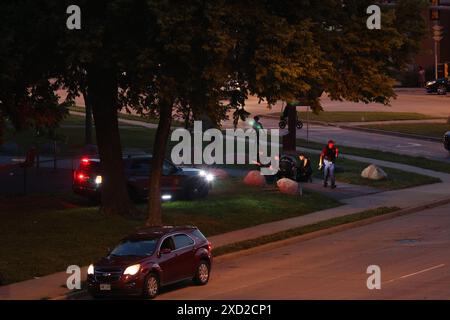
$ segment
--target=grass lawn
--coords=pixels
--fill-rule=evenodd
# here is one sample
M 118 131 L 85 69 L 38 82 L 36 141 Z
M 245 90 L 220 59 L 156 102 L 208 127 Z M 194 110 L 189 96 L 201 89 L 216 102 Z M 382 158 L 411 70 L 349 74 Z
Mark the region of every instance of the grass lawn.
M 417 113 L 397 112 L 377 112 L 371 111 L 367 112 L 333 111 L 323 111 L 316 114 L 309 112 L 309 119 L 312 121 L 335 122 L 362 122 L 377 121 L 400 120 L 415 120 L 432 119 L 433 117 L 422 114 Z M 305 110 L 298 112 L 300 119 L 307 119 L 307 114 Z M 272 115 L 280 116 L 280 113 L 275 113 Z
M 140 116 L 140 115 L 124 113 L 120 112 L 118 115 L 120 119 L 131 120 L 140 121 L 148 123 L 157 124 L 159 120 L 155 118 L 151 118 L 147 116 Z M 69 107 L 70 112 L 71 111 L 80 112 L 84 113 L 85 112 L 85 108 L 80 106 L 75 106 L 73 107 Z M 177 120 L 173 120 L 172 123 L 173 126 L 183 126 L 183 124 Z
M 78 119 L 71 117 L 62 125 L 69 125 L 69 127 L 61 127 L 56 130 L 57 141 L 60 149 L 58 156 L 62 156 L 78 155 L 84 144 L 84 127 L 76 127 Z M 120 128 L 121 137 L 121 141 L 124 148 L 133 149 L 141 149 L 145 151 L 151 151 L 156 130 L 140 127 L 133 127 L 127 126 Z M 49 148 L 44 147 L 53 143 L 53 140 L 46 137 L 37 137 L 33 130 L 28 130 L 19 132 L 15 132 L 12 128 L 7 128 L 5 138 L 5 142 L 13 142 L 18 144 L 20 153 L 25 154 L 30 147 L 36 146 L 44 153 Z M 93 130 L 93 138 L 95 144 L 95 130 Z M 70 127 L 70 125 L 75 125 L 75 127 Z
M 388 175 L 388 179 L 384 180 L 375 181 L 367 179 L 361 177 L 361 172 L 370 164 L 341 158 L 335 163 L 340 170 L 336 174 L 337 181 L 356 185 L 362 185 L 385 190 L 394 190 L 441 182 L 439 179 L 422 175 L 389 168 L 382 168 Z M 315 167 L 317 163 L 318 165 L 319 155 L 313 153 L 310 157 Z M 322 179 L 323 175 L 322 171 L 315 170 L 314 176 Z
M 400 155 L 395 153 L 376 150 L 360 148 L 338 145 L 341 153 L 345 155 L 346 154 L 393 162 L 400 163 L 417 167 L 446 173 L 450 173 L 450 167 L 448 163 L 429 159 L 422 157 L 417 157 L 404 155 Z M 307 148 L 313 149 L 322 150 L 323 146 L 323 143 L 312 142 L 301 139 L 297 139 L 297 146 Z
M 440 123 L 425 123 L 421 124 L 394 124 L 372 125 L 366 125 L 362 127 L 366 128 L 403 133 L 409 134 L 413 134 L 427 136 L 431 137 L 442 138 L 445 132 L 450 131 L 450 124 Z
M 133 219 L 116 216 L 108 217 L 99 214 L 97 207 L 76 208 L 76 204 L 68 204 L 66 198 L 59 201 L 57 195 L 46 197 L 0 199 L 0 217 L 2 221 L 0 225 L 0 271 L 7 284 L 64 270 L 70 265 L 86 265 L 102 256 L 124 236 L 144 225 L 145 216 Z M 207 199 L 190 202 L 172 202 L 163 205 L 163 219 L 165 224 L 195 224 L 208 236 L 269 222 L 306 214 L 316 211 L 335 207 L 341 205 L 336 201 L 315 193 L 306 192 L 302 198 L 287 196 L 271 190 L 263 192 L 258 188 L 246 187 L 236 180 L 218 181 L 213 191 Z

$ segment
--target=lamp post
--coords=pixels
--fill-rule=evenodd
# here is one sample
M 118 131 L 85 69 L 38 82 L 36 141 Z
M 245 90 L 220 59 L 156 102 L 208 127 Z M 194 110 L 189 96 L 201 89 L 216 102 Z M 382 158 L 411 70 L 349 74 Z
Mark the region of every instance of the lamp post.
M 433 37 L 435 44 L 435 79 L 438 79 L 438 74 L 439 56 L 439 49 L 440 41 L 442 41 L 443 37 L 443 27 L 438 24 L 437 24 L 433 26 Z

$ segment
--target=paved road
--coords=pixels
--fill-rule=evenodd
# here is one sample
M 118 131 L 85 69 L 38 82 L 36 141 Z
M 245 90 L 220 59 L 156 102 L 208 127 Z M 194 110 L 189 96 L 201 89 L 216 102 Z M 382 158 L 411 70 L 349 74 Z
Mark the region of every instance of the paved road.
M 324 143 L 331 138 L 337 141 L 337 144 L 386 151 L 413 156 L 421 156 L 436 160 L 450 162 L 450 155 L 443 147 L 442 143 L 415 139 L 378 134 L 324 126 L 310 125 L 309 138 L 312 141 Z M 392 105 L 388 106 L 373 104 L 354 103 L 345 101 L 332 101 L 324 95 L 322 98 L 322 104 L 325 111 L 374 111 L 397 112 L 416 112 L 433 116 L 446 117 L 450 116 L 450 95 L 444 96 L 430 95 L 424 94 L 421 89 L 415 89 L 407 90 L 397 89 L 398 98 L 392 101 Z M 247 101 L 246 109 L 253 115 L 264 115 L 275 112 L 281 111 L 281 102 L 269 110 L 264 104 L 258 104 L 258 100 L 251 96 Z M 262 122 L 265 128 L 269 129 L 278 127 L 278 119 L 263 118 Z M 297 137 L 306 139 L 307 132 L 305 127 L 301 130 L 297 130 Z M 233 126 L 230 120 L 223 124 L 227 127 Z M 241 124 L 242 127 L 248 127 L 248 124 Z
M 332 101 L 324 94 L 320 100 L 325 111 L 372 111 L 395 112 L 413 112 L 425 114 L 432 116 L 442 117 L 446 117 L 450 116 L 450 95 L 445 96 L 431 95 L 426 94 L 422 89 L 396 89 L 397 99 L 391 101 L 390 107 L 374 103 L 369 104 L 348 102 L 349 101 Z M 279 103 L 270 110 L 266 108 L 264 104 L 259 104 L 258 99 L 254 97 L 250 97 L 246 102 L 246 110 L 254 114 L 263 114 L 277 112 L 281 111 L 281 103 Z
M 358 131 L 331 126 L 309 125 L 309 133 L 307 133 L 306 124 L 303 129 L 297 131 L 297 138 L 307 139 L 307 134 L 310 141 L 319 142 L 324 144 L 330 139 L 335 140 L 338 145 L 342 145 L 390 152 L 412 156 L 419 156 L 440 161 L 450 162 L 450 156 L 449 152 L 445 150 L 441 142 L 437 142 L 401 137 Z M 265 129 L 273 129 L 278 127 L 278 119 L 270 118 L 263 117 L 261 121 Z M 250 127 L 243 123 L 242 127 Z M 341 148 L 341 151 L 345 153 L 345 149 Z
M 450 155 L 443 147 L 441 143 L 421 140 L 383 135 L 331 127 L 315 126 L 310 126 L 309 137 L 312 141 L 321 142 L 326 142 L 329 138 L 333 138 L 338 144 L 359 147 L 368 148 L 414 156 L 421 156 L 437 160 L 450 162 Z M 321 100 L 325 111 L 375 111 L 398 112 L 416 112 L 434 116 L 446 117 L 450 116 L 450 95 L 444 96 L 430 95 L 424 94 L 423 90 L 419 89 L 413 89 L 407 90 L 397 89 L 398 98 L 392 101 L 392 106 L 387 106 L 376 104 L 368 104 L 336 101 L 332 101 L 324 95 Z M 269 110 L 264 104 L 258 104 L 258 99 L 254 97 L 250 97 L 247 101 L 246 109 L 253 115 L 264 115 L 270 113 L 281 111 L 281 102 Z M 272 119 L 264 118 L 262 122 L 265 128 L 277 128 L 278 124 L 277 119 Z M 298 131 L 298 137 L 306 138 L 306 128 Z M 232 127 L 232 121 L 225 121 L 224 127 Z M 84 103 L 80 97 L 76 104 L 83 105 Z M 249 127 L 244 122 L 239 125 L 243 127 Z M 59 91 L 60 96 L 64 96 L 64 92 Z
M 450 214 L 450 205 L 433 209 L 307 241 L 295 243 L 278 248 L 216 263 L 210 283 L 206 287 L 180 286 L 170 288 L 160 295 L 158 299 L 450 299 Z M 367 277 L 366 270 L 369 265 L 377 265 L 381 267 L 381 290 L 369 291 L 366 286 Z

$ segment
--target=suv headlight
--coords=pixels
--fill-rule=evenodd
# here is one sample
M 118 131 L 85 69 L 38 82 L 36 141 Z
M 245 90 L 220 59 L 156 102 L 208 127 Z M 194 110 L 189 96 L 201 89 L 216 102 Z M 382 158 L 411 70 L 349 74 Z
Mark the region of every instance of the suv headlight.
M 214 179 L 214 175 L 203 170 L 202 169 L 199 173 L 199 175 L 203 177 L 208 182 L 212 182 Z
M 96 175 L 95 182 L 97 185 L 102 184 L 102 176 L 98 175 L 97 177 Z
M 94 265 L 92 264 L 90 264 L 88 268 L 87 273 L 89 275 L 93 275 L 94 273 Z
M 133 265 L 126 268 L 124 272 L 124 275 L 133 275 L 137 274 L 140 269 L 140 264 L 135 264 L 137 265 Z

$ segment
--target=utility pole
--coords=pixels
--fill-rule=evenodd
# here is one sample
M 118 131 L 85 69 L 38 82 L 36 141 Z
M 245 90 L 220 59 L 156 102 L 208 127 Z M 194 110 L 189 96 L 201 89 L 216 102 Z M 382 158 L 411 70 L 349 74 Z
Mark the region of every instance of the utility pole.
M 440 0 L 431 0 L 430 20 L 434 23 L 433 28 L 432 26 L 434 43 L 435 66 L 435 79 L 437 80 L 439 76 L 438 71 L 439 60 L 440 42 L 443 38 L 443 27 L 439 24 L 440 22 Z
M 438 79 L 439 77 L 438 73 L 439 57 L 440 41 L 442 41 L 443 37 L 443 27 L 438 24 L 437 24 L 433 26 L 433 37 L 435 44 L 435 79 Z

